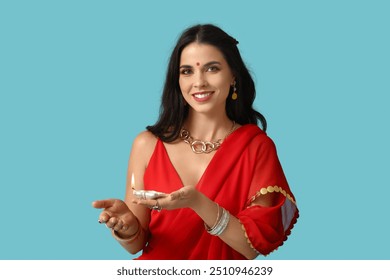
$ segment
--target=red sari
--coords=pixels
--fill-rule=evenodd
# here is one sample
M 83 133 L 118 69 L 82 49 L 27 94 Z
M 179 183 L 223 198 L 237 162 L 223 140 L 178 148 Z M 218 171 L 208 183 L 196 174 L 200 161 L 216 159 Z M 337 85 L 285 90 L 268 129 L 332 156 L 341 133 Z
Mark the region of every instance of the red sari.
M 275 145 L 267 135 L 255 125 L 244 125 L 230 135 L 216 152 L 196 187 L 202 193 L 237 217 L 242 225 L 243 232 L 252 248 L 261 254 L 267 255 L 281 245 L 285 241 L 298 217 L 298 211 L 294 197 L 290 190 L 277 156 Z M 245 257 L 223 242 L 219 237 L 208 234 L 205 229 L 203 221 L 195 212 L 187 208 L 173 210 L 151 211 L 150 233 L 148 243 L 139 259 L 245 259 Z M 144 176 L 145 189 L 155 190 L 170 193 L 184 186 L 171 162 L 162 141 L 158 140 Z M 265 195 L 271 192 L 277 192 L 279 198 L 277 204 L 271 207 L 249 206 L 258 196 Z

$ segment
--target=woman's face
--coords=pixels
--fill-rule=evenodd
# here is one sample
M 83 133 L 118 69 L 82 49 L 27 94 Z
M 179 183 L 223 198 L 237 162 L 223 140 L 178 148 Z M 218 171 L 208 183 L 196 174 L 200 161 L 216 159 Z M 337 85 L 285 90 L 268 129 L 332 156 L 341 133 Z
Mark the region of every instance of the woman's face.
M 226 113 L 225 108 L 226 100 L 228 96 L 230 88 L 234 81 L 233 75 L 222 53 L 214 46 L 206 44 L 201 44 L 194 42 L 185 47 L 182 52 L 180 60 L 180 70 L 179 83 L 182 94 L 185 100 L 195 112 L 211 114 Z

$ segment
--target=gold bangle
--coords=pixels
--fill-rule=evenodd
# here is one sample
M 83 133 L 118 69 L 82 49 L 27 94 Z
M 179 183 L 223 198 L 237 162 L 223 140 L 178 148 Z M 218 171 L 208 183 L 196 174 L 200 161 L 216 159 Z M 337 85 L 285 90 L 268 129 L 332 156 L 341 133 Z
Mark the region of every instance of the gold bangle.
M 207 231 L 209 231 L 215 228 L 219 221 L 220 217 L 220 205 L 219 207 L 218 203 L 214 203 L 217 205 L 217 216 L 216 220 L 214 224 L 211 228 L 206 225 L 208 224 L 204 223 L 204 224 Z

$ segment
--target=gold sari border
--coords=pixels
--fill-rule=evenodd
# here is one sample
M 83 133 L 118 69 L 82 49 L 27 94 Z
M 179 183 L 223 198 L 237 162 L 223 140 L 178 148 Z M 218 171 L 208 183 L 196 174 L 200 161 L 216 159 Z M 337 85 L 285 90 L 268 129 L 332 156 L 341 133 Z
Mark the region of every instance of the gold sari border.
M 259 196 L 268 194 L 269 193 L 278 192 L 282 194 L 289 200 L 296 205 L 296 202 L 293 197 L 282 188 L 278 186 L 270 186 L 262 188 L 258 191 L 257 191 L 255 195 L 251 198 L 249 202 L 251 203 L 255 201 Z
M 244 233 L 246 240 L 249 245 L 254 251 L 258 256 L 260 254 L 253 245 L 248 236 L 246 230 L 244 226 L 239 219 L 238 220 L 241 225 L 241 227 Z

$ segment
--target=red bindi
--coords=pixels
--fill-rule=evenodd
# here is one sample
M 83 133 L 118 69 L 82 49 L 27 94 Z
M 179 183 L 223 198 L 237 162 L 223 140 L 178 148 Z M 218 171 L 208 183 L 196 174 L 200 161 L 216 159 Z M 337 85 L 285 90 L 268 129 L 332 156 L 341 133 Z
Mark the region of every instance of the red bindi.
M 198 62 L 195 64 L 198 66 L 201 64 Z

